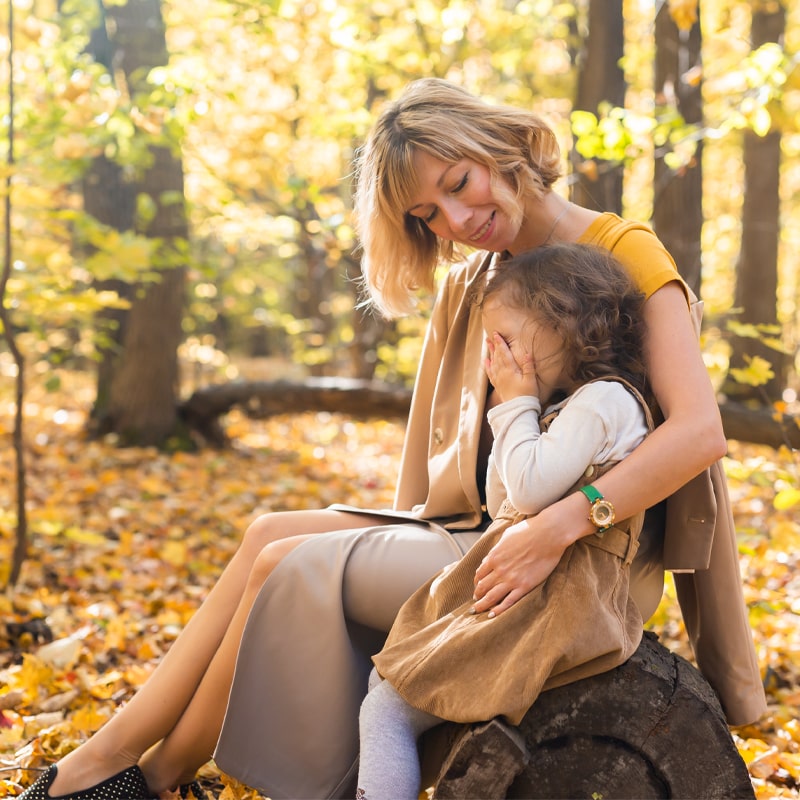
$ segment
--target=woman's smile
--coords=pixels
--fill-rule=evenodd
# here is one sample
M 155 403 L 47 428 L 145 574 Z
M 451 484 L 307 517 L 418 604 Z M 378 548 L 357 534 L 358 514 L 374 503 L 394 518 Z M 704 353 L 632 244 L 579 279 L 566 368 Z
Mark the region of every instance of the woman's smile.
M 470 238 L 470 242 L 477 245 L 482 245 L 485 240 L 489 239 L 493 230 L 497 212 L 493 211 L 486 222 L 473 237 Z

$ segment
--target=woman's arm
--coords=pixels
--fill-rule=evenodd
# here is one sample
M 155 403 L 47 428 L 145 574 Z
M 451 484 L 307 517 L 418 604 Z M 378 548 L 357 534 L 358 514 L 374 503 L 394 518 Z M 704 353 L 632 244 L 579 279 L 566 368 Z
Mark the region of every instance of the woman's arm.
M 677 282 L 663 286 L 646 301 L 644 311 L 647 324 L 646 355 L 651 385 L 666 420 L 632 453 L 596 482 L 598 490 L 614 504 L 618 519 L 625 519 L 663 500 L 724 454 L 726 446 L 716 399 L 700 351 L 683 292 Z M 538 515 L 509 528 L 476 573 L 475 610 L 500 613 L 512 605 L 551 573 L 566 548 L 579 538 L 595 531 L 587 516 L 589 503 L 581 493 L 573 493 L 545 509 Z

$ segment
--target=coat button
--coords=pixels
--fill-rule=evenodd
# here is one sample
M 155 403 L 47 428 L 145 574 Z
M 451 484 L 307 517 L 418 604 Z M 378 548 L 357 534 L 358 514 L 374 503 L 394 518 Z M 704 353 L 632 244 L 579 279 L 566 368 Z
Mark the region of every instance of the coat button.
M 437 445 L 441 445 L 444 440 L 444 435 L 442 429 L 438 427 L 434 429 L 433 434 L 434 441 Z

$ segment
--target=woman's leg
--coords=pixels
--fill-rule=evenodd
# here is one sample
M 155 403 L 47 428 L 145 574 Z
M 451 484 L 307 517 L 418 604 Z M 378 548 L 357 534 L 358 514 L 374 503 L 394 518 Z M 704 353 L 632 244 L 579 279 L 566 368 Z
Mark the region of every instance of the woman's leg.
M 314 534 L 306 534 L 271 542 L 264 547 L 254 563 L 240 603 L 233 616 L 223 639 L 189 703 L 177 723 L 170 732 L 141 758 L 140 763 L 150 789 L 156 794 L 192 780 L 197 770 L 211 758 L 221 729 L 243 630 L 253 602 L 265 581 L 282 558 Z
M 268 544 L 288 538 L 370 525 L 376 520 L 365 515 L 353 515 L 336 511 L 321 510 L 269 514 L 261 516 L 250 525 L 238 550 L 207 597 L 141 690 L 99 731 L 84 744 L 60 761 L 57 776 L 49 792 L 55 796 L 87 788 L 136 763 L 146 750 L 169 734 L 186 711 L 219 648 L 229 656 L 231 636 L 225 641 L 227 631 L 239 613 L 236 625 L 248 612 L 242 598 L 251 594 L 248 582 L 259 555 Z M 220 721 L 227 702 L 227 689 L 210 699 L 219 709 Z M 207 723 L 203 721 L 194 732 L 202 731 Z

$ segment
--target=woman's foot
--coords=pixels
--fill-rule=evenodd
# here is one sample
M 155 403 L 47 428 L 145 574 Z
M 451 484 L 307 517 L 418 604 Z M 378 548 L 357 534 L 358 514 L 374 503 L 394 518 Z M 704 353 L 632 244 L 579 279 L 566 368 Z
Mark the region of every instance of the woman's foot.
M 207 800 L 207 795 L 197 780 L 195 780 L 187 784 L 181 784 L 179 787 L 179 792 L 181 800 Z
M 208 796 L 197 780 L 181 784 L 174 788 L 161 792 L 158 796 L 157 800 L 208 800 Z
M 143 774 L 138 766 L 134 765 L 99 783 L 84 790 L 65 795 L 50 795 L 49 790 L 55 780 L 58 766 L 54 764 L 35 782 L 30 786 L 19 796 L 17 800 L 151 800 L 152 794 L 149 790 Z

